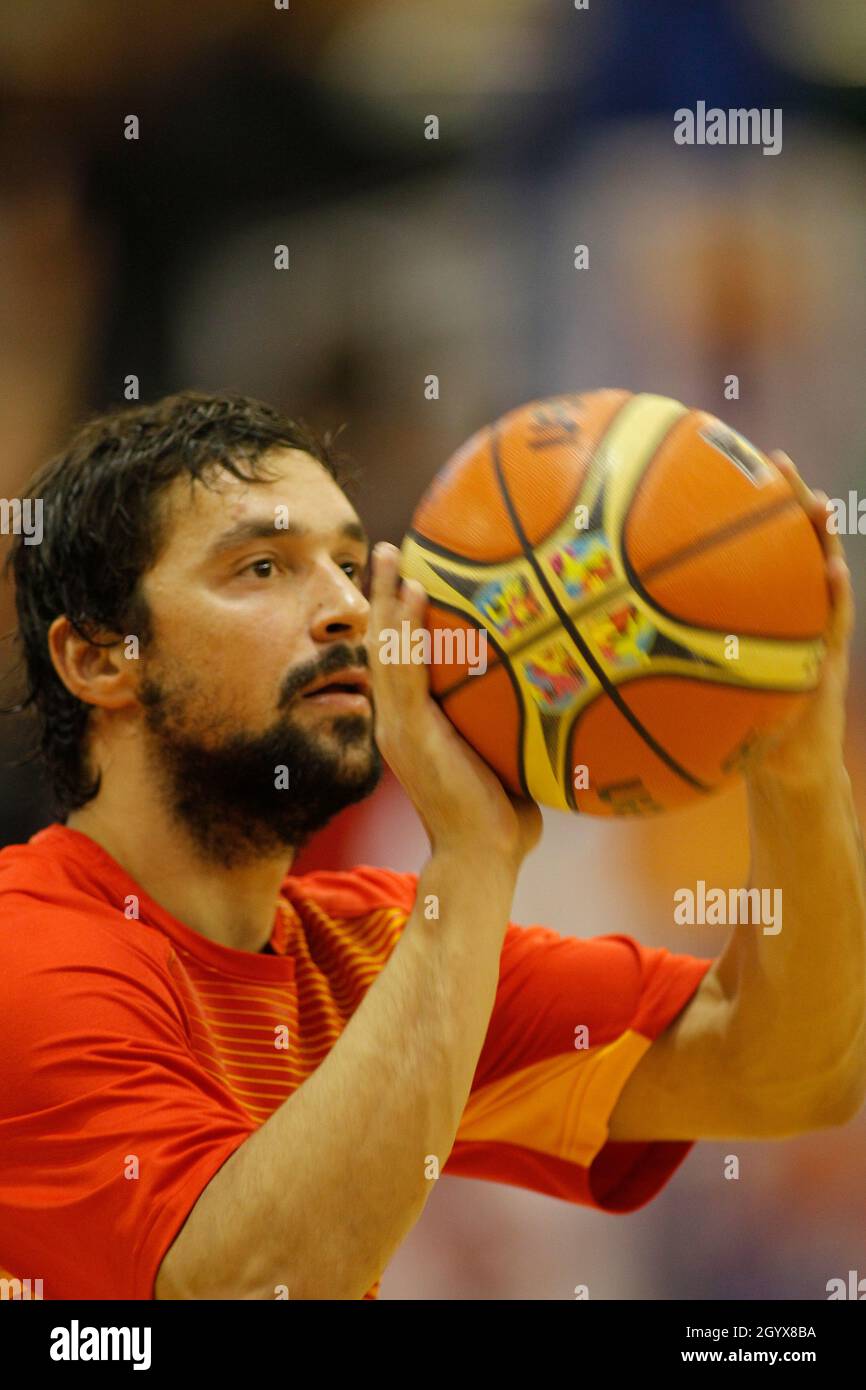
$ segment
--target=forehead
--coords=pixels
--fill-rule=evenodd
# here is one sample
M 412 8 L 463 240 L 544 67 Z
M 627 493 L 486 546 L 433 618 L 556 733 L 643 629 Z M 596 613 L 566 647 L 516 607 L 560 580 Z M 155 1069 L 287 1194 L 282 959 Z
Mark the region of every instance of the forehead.
M 279 514 L 281 527 L 285 525 L 286 513 L 294 531 L 323 535 L 342 530 L 350 523 L 361 528 L 356 511 L 323 465 L 302 450 L 274 449 L 262 457 L 256 465 L 262 476 L 252 481 L 238 478 L 219 466 L 207 473 L 204 482 L 192 481 L 187 474 L 173 480 L 161 498 L 163 556 L 182 547 L 186 550 L 204 550 L 239 523 L 256 520 L 272 525 Z

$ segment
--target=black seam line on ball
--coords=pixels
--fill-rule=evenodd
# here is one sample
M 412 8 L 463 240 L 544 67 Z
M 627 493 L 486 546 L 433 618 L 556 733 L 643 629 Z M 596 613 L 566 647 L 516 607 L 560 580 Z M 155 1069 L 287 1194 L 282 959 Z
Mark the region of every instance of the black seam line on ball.
M 659 558 L 642 571 L 641 580 L 653 579 L 658 574 L 677 567 L 685 560 L 713 548 L 731 537 L 747 531 L 778 514 L 800 507 L 795 497 L 782 497 L 759 511 L 754 511 L 727 523 L 713 532 L 709 532 L 684 546 Z
M 709 793 L 711 788 L 688 771 L 656 740 L 622 699 L 617 689 L 610 681 L 553 591 L 531 548 L 511 499 L 503 472 L 496 432 L 491 429 L 491 448 L 495 470 L 501 493 L 525 557 L 533 569 L 539 582 L 560 620 L 561 625 L 571 638 L 596 676 L 608 697 L 645 743 L 675 774 L 698 791 Z
M 620 687 L 659 680 L 683 681 L 692 685 L 709 686 L 717 690 L 734 691 L 750 695 L 755 693 L 796 697 L 813 693 L 818 683 L 809 687 L 797 688 L 775 685 L 738 684 L 734 679 L 723 680 L 713 677 L 701 677 L 686 671 L 664 671 L 648 675 L 637 671 L 626 676 L 620 683 Z M 576 711 L 564 737 L 566 745 L 576 736 L 578 726 L 596 703 L 594 698 Z M 572 784 L 566 781 L 566 798 L 571 803 L 574 794 Z M 718 791 L 724 784 L 724 776 L 722 782 L 710 785 L 709 791 Z M 580 810 L 575 798 L 573 809 Z
M 593 446 L 591 456 L 584 475 L 569 506 L 549 532 L 552 537 L 564 524 L 565 518 L 586 492 L 598 471 L 601 475 L 593 509 L 604 499 L 606 467 L 598 468 L 601 455 L 600 445 L 612 426 L 634 397 L 628 394 L 618 405 Z M 516 558 L 513 554 L 503 559 L 492 561 L 470 560 L 465 556 L 430 541 L 427 537 L 410 527 L 405 534 L 417 542 L 420 549 L 428 548 L 438 555 L 455 560 L 471 567 L 498 569 L 510 563 Z M 631 586 L 626 578 L 579 603 L 579 616 L 581 620 L 588 614 L 627 594 Z M 503 657 L 512 658 L 546 638 L 561 625 L 555 618 L 545 626 L 534 629 L 531 634 L 501 653 Z M 473 678 L 467 674 L 439 693 L 437 697 L 441 703 L 461 689 Z M 448 609 L 448 604 L 428 592 L 428 603 Z M 496 467 L 495 443 L 493 439 L 493 427 L 489 427 L 491 460 Z M 471 616 L 458 608 L 449 609 L 466 619 Z M 457 578 L 469 577 L 458 571 Z M 485 623 L 480 630 L 490 632 Z M 501 478 L 496 476 L 501 489 Z
M 518 713 L 518 771 L 519 781 L 525 797 L 530 797 L 527 781 L 523 755 L 525 724 L 525 712 L 521 689 L 505 652 L 488 633 L 487 640 L 500 660 L 495 663 L 488 663 L 487 672 L 494 666 L 501 666 L 505 672 L 514 691 Z M 442 706 L 449 696 L 469 683 L 482 680 L 486 671 L 480 675 L 467 675 L 446 690 L 433 696 Z M 440 600 L 436 600 L 436 606 L 465 620 L 468 616 L 456 606 Z
M 627 549 L 627 517 L 624 524 L 621 551 L 623 568 L 631 586 L 640 597 L 662 616 L 680 625 L 688 626 L 698 632 L 722 633 L 729 634 L 731 625 L 717 626 L 685 619 L 669 610 L 647 591 L 645 584 L 703 553 L 708 553 L 730 538 L 761 528 L 768 521 L 801 507 L 794 496 L 780 499 L 758 512 L 753 512 L 710 533 L 668 555 L 659 558 L 639 574 L 635 570 Z M 761 631 L 741 632 L 739 636 L 769 641 L 800 643 L 818 640 L 823 634 L 799 635 Z
M 589 600 L 579 605 L 579 610 L 570 616 L 581 621 L 588 615 L 610 603 L 625 597 L 631 590 L 631 585 L 624 579 L 609 588 L 591 596 Z M 550 637 L 561 625 L 558 619 L 552 619 L 545 625 L 533 630 L 531 634 L 507 649 L 503 649 L 505 656 L 509 660 L 519 655 L 525 650 Z M 446 699 L 473 677 L 466 675 L 440 693 L 439 698 Z M 440 599 L 430 597 L 429 602 L 434 606 L 447 607 Z M 463 618 L 470 616 L 457 608 Z M 485 625 L 481 630 L 490 632 Z
M 682 561 L 713 549 L 721 542 L 761 525 L 767 520 L 799 506 L 798 500 L 792 497 L 779 499 L 768 507 L 740 518 L 655 561 L 639 576 L 628 555 L 624 533 L 621 549 L 622 564 L 626 578 L 599 592 L 570 613 L 573 619 L 580 621 L 595 611 L 623 597 L 632 589 L 651 609 L 680 627 L 686 626 L 698 632 L 729 633 L 729 626 L 716 627 L 686 619 L 662 606 L 646 589 L 644 583 L 676 568 Z M 508 649 L 507 656 L 511 659 L 548 636 L 560 625 L 558 620 L 551 621 Z M 745 633 L 741 631 L 737 635 L 766 641 L 805 642 L 816 640 L 822 635 L 792 637 L 788 634 L 775 634 L 763 631 Z M 440 699 L 444 699 L 463 686 L 468 677 L 463 677 L 440 694 Z M 439 600 L 429 596 L 430 603 L 439 604 Z
M 732 522 L 667 555 L 660 557 L 639 577 L 630 561 L 624 539 L 621 549 L 622 564 L 626 578 L 594 595 L 587 601 L 570 610 L 570 617 L 579 622 L 590 614 L 624 597 L 632 590 L 654 611 L 681 627 L 686 626 L 699 632 L 728 633 L 729 625 L 716 628 L 685 619 L 664 607 L 644 587 L 642 580 L 657 577 L 678 566 L 685 555 L 691 556 L 711 550 L 721 541 L 760 525 L 765 520 L 799 505 L 794 497 L 779 499 L 768 507 Z M 510 660 L 546 638 L 560 626 L 558 619 L 553 619 L 544 626 L 536 629 L 521 641 L 508 648 L 506 655 Z M 737 634 L 762 641 L 805 642 L 816 639 L 809 637 L 792 637 L 788 634 L 774 634 L 763 631 Z M 464 676 L 441 692 L 438 698 L 443 701 L 462 688 L 471 677 Z M 439 599 L 429 597 L 431 603 L 444 606 Z M 456 609 L 465 618 L 471 616 Z M 626 682 L 617 682 L 618 689 Z
M 591 480 L 598 461 L 601 443 L 624 410 L 636 398 L 629 393 L 616 407 L 593 446 L 588 464 L 575 492 L 557 520 L 549 529 L 549 535 L 553 535 L 563 526 L 567 517 L 579 503 Z M 482 560 L 472 559 L 431 540 L 411 526 L 406 529 L 405 536 L 415 541 L 420 547 L 428 549 L 439 556 L 482 569 L 502 567 L 514 559 L 514 555 L 507 555 L 495 560 Z M 492 425 L 489 429 L 490 438 L 491 460 L 496 468 L 496 458 L 494 432 Z M 599 495 L 604 491 L 604 481 L 603 476 L 599 488 Z

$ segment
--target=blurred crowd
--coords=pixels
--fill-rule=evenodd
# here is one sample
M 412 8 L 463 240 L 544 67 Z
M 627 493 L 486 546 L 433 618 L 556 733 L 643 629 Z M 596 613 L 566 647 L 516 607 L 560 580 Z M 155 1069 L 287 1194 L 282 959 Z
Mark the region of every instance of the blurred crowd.
M 786 448 L 809 481 L 832 496 L 865 495 L 863 390 L 866 209 L 866 10 L 847 0 L 652 0 L 618 0 L 585 8 L 542 0 L 293 0 L 287 9 L 259 0 L 210 0 L 205 8 L 153 0 L 55 0 L 43 6 L 0 0 L 0 398 L 3 426 L 0 496 L 24 496 L 28 477 L 88 413 L 124 403 L 124 381 L 137 376 L 143 400 L 185 387 L 256 394 L 322 428 L 347 423 L 341 442 L 365 470 L 355 501 L 372 536 L 399 542 L 418 498 L 437 468 L 469 434 L 504 410 L 537 396 L 613 385 L 658 392 L 716 412 L 760 446 Z M 827 1279 L 866 1270 L 865 1121 L 779 1144 L 699 1144 L 659 1199 L 629 1218 L 604 1216 L 523 1191 L 446 1177 L 383 1280 L 383 1298 L 570 1298 L 579 1283 L 599 1298 L 823 1298 Z M 749 866 L 743 793 L 740 787 L 695 809 L 646 823 L 609 824 L 547 812 L 544 843 L 526 863 L 512 916 L 582 936 L 616 932 L 704 956 L 721 950 L 718 929 L 673 927 L 672 891 L 699 878 L 723 886 L 743 883 Z M 371 800 L 343 814 L 308 848 L 297 868 L 371 862 L 416 870 L 427 855 L 423 832 L 390 776 Z M 769 159 L 757 148 L 675 146 L 672 112 L 700 101 L 723 107 L 782 108 L 784 151 Z M 0 844 L 23 840 L 52 817 L 36 769 L 16 763 L 27 733 L 9 718 L 0 722 Z M 848 760 L 866 819 L 866 627 L 861 620 L 854 648 Z M 846 538 L 861 613 L 866 607 L 866 534 Z M 3 704 L 14 687 L 14 640 L 0 646 Z M 0 600 L 0 631 L 10 634 L 15 614 L 8 587 Z M 290 271 L 274 272 L 274 245 L 290 247 Z M 740 1155 L 740 1180 L 724 1180 L 726 1154 Z M 577 244 L 589 247 L 589 269 L 574 268 Z M 424 394 L 429 374 L 439 377 L 438 400 Z M 738 376 L 738 399 L 724 395 L 730 375 Z M 138 139 L 126 139 L 129 115 L 138 117 Z

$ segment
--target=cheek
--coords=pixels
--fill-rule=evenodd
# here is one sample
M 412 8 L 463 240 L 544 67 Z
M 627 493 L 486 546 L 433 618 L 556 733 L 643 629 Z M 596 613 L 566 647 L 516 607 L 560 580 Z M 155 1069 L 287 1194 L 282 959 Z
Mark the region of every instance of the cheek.
M 253 717 L 272 718 L 290 671 L 308 657 L 310 653 L 301 653 L 298 637 L 285 617 L 263 612 L 256 615 L 248 614 L 243 622 L 231 624 L 231 630 L 221 629 L 219 633 L 214 632 L 201 653 L 203 676 L 214 698 L 225 709 L 229 708 Z
M 272 717 L 289 672 L 313 655 L 303 641 L 303 631 L 292 605 L 263 594 L 260 602 L 244 605 L 243 611 L 230 605 L 188 604 L 185 612 L 168 612 L 156 635 L 154 665 L 159 667 L 159 678 L 169 687 L 194 699 L 196 708 L 210 703 L 214 715 L 237 713 L 252 719 Z

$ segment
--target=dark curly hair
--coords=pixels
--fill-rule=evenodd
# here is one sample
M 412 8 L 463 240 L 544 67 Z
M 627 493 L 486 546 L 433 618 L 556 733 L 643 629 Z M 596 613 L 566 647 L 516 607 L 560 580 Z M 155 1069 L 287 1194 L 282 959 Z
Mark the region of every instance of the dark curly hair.
M 53 667 L 47 640 L 51 622 L 64 613 L 78 634 L 95 644 L 98 630 L 120 635 L 136 632 L 143 646 L 150 637 L 149 615 L 139 581 L 156 559 L 164 539 L 159 497 L 178 475 L 211 487 L 215 465 L 248 482 L 267 482 L 269 475 L 262 456 L 275 447 L 299 449 L 314 457 L 343 488 L 355 480 L 348 459 L 335 451 L 333 434 L 318 435 L 302 422 L 287 418 L 272 407 L 251 397 L 183 391 L 149 404 L 116 410 L 91 418 L 76 431 L 68 447 L 37 472 L 27 486 L 26 497 L 42 501 L 42 538 L 40 544 L 25 544 L 23 533 L 16 536 L 3 572 L 13 571 L 24 691 L 3 713 L 35 712 L 39 738 L 29 757 L 43 759 L 57 813 L 62 819 L 98 794 L 100 778 L 87 775 L 85 744 L 90 708 L 68 690 Z

